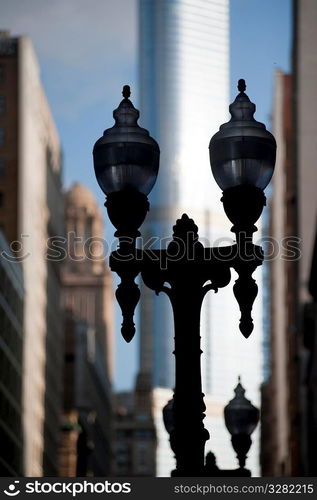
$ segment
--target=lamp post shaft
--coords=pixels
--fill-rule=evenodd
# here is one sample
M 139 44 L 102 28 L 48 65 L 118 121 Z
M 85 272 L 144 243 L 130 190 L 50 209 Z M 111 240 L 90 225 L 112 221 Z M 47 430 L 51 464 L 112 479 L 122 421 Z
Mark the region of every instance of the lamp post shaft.
M 173 406 L 175 427 L 171 435 L 171 440 L 176 456 L 176 470 L 173 475 L 186 477 L 192 475 L 203 476 L 205 443 L 210 436 L 203 423 L 205 407 L 202 390 L 201 375 L 200 317 L 202 298 L 202 293 L 200 284 L 189 283 L 185 278 L 179 282 L 171 291 L 170 296 L 173 308 L 175 329 L 175 359 L 176 371 L 174 402 Z

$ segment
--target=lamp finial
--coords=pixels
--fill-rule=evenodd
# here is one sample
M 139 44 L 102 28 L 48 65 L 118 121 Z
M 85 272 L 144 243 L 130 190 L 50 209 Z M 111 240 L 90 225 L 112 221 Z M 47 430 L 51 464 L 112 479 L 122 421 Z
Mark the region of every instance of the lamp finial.
M 130 86 L 128 85 L 124 85 L 123 87 L 122 94 L 124 98 L 129 98 L 131 94 Z
M 239 79 L 238 84 L 238 86 L 237 87 L 240 92 L 244 92 L 246 89 L 246 84 L 244 79 Z

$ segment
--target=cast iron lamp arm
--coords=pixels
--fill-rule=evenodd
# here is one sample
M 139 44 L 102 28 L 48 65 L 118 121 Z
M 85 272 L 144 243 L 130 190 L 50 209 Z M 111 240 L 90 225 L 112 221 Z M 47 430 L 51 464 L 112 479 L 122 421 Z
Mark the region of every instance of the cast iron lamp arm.
M 187 288 L 194 287 L 199 297 L 201 302 L 208 291 L 213 290 L 217 292 L 219 288 L 227 286 L 230 281 L 230 268 L 235 269 L 239 276 L 233 288 L 235 296 L 241 310 L 240 329 L 245 338 L 249 336 L 253 329 L 253 323 L 251 315 L 252 307 L 258 291 L 256 283 L 252 276 L 257 266 L 262 264 L 263 258 L 263 253 L 260 247 L 253 245 L 252 240 L 242 245 L 241 240 L 239 244 L 224 247 L 204 248 L 198 239 L 198 229 L 193 220 L 184 214 L 174 227 L 173 239 L 167 250 L 141 250 L 135 248 L 135 236 L 123 237 L 119 235 L 119 250 L 112 253 L 110 260 L 110 268 L 120 276 L 121 280 L 116 292 L 116 296 L 122 311 L 123 319 L 121 333 L 126 341 L 130 342 L 135 334 L 135 330 L 133 318 L 135 309 L 140 299 L 140 292 L 135 280 L 140 273 L 146 286 L 158 293 L 165 292 L 172 301 L 175 293 L 180 283 Z M 136 235 L 138 231 L 129 229 L 130 234 Z M 182 255 L 176 255 L 181 246 Z M 164 284 L 169 282 L 170 288 Z

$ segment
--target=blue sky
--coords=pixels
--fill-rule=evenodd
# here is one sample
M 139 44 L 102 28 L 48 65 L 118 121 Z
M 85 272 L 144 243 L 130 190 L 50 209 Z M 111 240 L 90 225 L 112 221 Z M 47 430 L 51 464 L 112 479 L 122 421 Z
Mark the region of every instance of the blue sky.
M 113 124 L 112 111 L 120 102 L 122 85 L 128 83 L 132 86 L 132 99 L 137 107 L 137 47 L 137 0 L 0 0 L 0 29 L 10 29 L 13 35 L 26 34 L 32 39 L 40 63 L 42 80 L 58 129 L 64 154 L 64 181 L 67 188 L 75 181 L 83 183 L 93 191 L 102 207 L 103 197 L 94 177 L 91 152 L 94 143 L 104 130 Z M 230 0 L 230 29 L 231 97 L 235 97 L 237 80 L 242 77 L 246 80 L 249 97 L 257 106 L 256 118 L 270 126 L 271 106 L 274 81 L 274 70 L 279 69 L 290 71 L 291 31 L 291 0 Z M 117 348 L 115 385 L 117 389 L 129 388 L 133 386 L 137 362 L 137 340 L 126 346 L 116 331 Z

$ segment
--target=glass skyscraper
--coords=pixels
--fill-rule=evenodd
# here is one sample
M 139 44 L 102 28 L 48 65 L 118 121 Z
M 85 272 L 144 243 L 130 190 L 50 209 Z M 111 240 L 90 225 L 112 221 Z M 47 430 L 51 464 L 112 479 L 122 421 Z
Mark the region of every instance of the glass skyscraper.
M 150 196 L 151 209 L 142 228 L 143 244 L 147 242 L 153 248 L 165 248 L 173 232 L 172 227 L 184 212 L 194 219 L 199 228 L 200 239 L 206 245 L 214 246 L 232 244 L 229 222 L 224 213 L 220 199 L 222 195 L 211 174 L 208 147 L 210 138 L 228 118 L 229 92 L 229 0 L 140 0 L 139 9 L 140 59 L 140 125 L 146 127 L 158 142 L 161 150 L 160 170 L 157 182 Z M 233 295 L 232 286 L 236 277 L 232 275 L 232 284 L 215 295 L 211 291 L 205 298 L 201 318 L 203 391 L 208 397 L 208 401 L 214 401 L 214 407 L 204 424 L 212 434 L 206 448 L 215 451 L 220 467 L 236 467 L 228 433 L 224 428 L 222 409 L 231 397 L 240 374 L 248 395 L 255 403 L 259 403 L 259 387 L 261 380 L 261 300 L 257 300 L 254 309 L 255 330 L 247 341 L 239 332 L 239 309 Z M 167 297 L 162 294 L 158 297 L 143 286 L 141 297 L 140 371 L 150 375 L 154 387 L 174 388 L 173 333 L 173 320 L 171 306 Z M 257 444 L 250 454 L 249 466 L 257 473 Z M 258 272 L 257 280 L 259 284 L 261 278 Z

